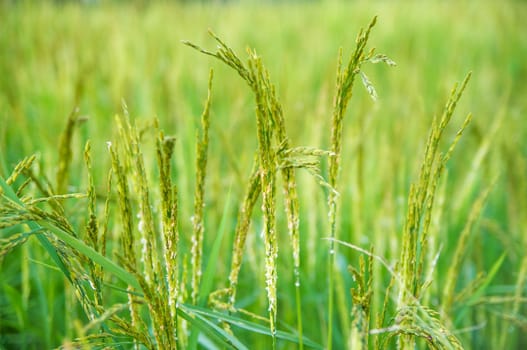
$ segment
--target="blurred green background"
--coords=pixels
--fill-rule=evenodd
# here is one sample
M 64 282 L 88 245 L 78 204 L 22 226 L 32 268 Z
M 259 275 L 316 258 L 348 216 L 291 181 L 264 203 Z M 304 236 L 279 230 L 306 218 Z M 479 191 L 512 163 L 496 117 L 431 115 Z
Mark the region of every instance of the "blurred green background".
M 479 271 L 487 271 L 505 250 L 507 257 L 487 295 L 511 295 L 515 290 L 527 246 L 527 43 L 527 3 L 523 1 L 420 1 L 199 2 L 5 2 L 0 3 L 0 175 L 6 177 L 23 157 L 37 152 L 41 173 L 53 178 L 58 157 L 58 138 L 71 111 L 77 107 L 85 119 L 75 137 L 70 191 L 82 191 L 87 180 L 81 154 L 88 138 L 92 141 L 94 170 L 98 188 L 103 193 L 110 160 L 105 143 L 113 138 L 114 115 L 121 113 L 124 100 L 132 118 L 146 126 L 156 117 L 167 134 L 176 135 L 175 175 L 180 191 L 182 233 L 189 230 L 193 199 L 195 135 L 206 94 L 209 67 L 214 69 L 207 194 L 205 250 L 211 243 L 230 188 L 234 203 L 241 201 L 251 165 L 256 143 L 253 97 L 240 78 L 226 66 L 181 44 L 184 39 L 213 50 L 216 44 L 207 34 L 209 27 L 244 58 L 246 47 L 255 48 L 268 68 L 280 95 L 292 144 L 328 149 L 338 49 L 342 46 L 345 58 L 352 51 L 358 30 L 379 15 L 369 43 L 398 63 L 396 68 L 370 64 L 363 68 L 376 88 L 380 99 L 374 103 L 358 81 L 344 124 L 343 167 L 341 173 L 341 239 L 366 247 L 374 243 L 376 253 L 391 261 L 397 258 L 409 186 L 416 177 L 431 119 L 439 115 L 453 84 L 472 71 L 473 75 L 446 139 L 451 140 L 468 111 L 475 116 L 449 164 L 438 226 L 444 240 L 433 245 L 442 252 L 433 289 L 439 291 L 458 236 L 476 197 L 497 177 L 470 246 L 460 279 L 460 288 L 469 283 Z M 10 255 L 0 264 L 0 346 L 11 343 L 5 339 L 28 338 L 28 348 L 56 347 L 75 332 L 62 318 L 65 295 L 59 274 L 33 260 L 46 260 L 36 245 Z M 320 321 L 306 322 L 305 335 L 323 343 L 325 264 L 324 237 L 328 236 L 325 195 L 311 178 L 299 173 L 303 234 L 302 243 L 307 314 Z M 469 349 L 496 349 L 505 343 L 509 349 L 527 346 L 525 316 L 511 315 L 511 304 L 503 303 L 477 308 L 456 327 L 478 326 L 459 335 Z M 283 243 L 280 318 L 284 324 L 294 324 L 294 303 L 290 286 L 289 248 Z M 262 262 L 250 257 L 243 271 L 247 309 L 255 298 L 264 299 L 264 283 L 250 273 L 262 270 Z M 225 285 L 229 264 L 218 264 L 217 286 Z M 342 256 L 342 266 L 356 261 L 356 253 L 345 251 Z M 254 237 L 249 249 L 259 249 L 261 243 Z M 345 277 L 344 294 L 352 283 L 350 275 Z M 225 242 L 225 262 L 230 258 L 230 245 Z M 387 274 L 385 280 L 377 281 L 379 288 L 386 288 Z M 261 291 L 251 290 L 253 285 L 261 285 Z M 23 278 L 32 281 L 23 288 Z M 236 205 L 231 205 L 234 222 Z

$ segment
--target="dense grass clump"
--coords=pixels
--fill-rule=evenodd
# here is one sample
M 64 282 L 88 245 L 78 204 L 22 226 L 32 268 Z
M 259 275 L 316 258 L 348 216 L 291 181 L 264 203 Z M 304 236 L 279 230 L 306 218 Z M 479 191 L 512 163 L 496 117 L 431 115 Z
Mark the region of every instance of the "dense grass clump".
M 479 6 L 430 2 L 426 5 L 410 4 L 404 11 L 394 5 L 297 4 L 273 5 L 147 5 L 1 4 L 0 11 L 10 11 L 0 31 L 0 183 L 0 349 L 77 348 L 166 349 L 228 348 L 245 349 L 416 349 L 488 349 L 521 348 L 526 344 L 524 311 L 527 262 L 523 249 L 527 224 L 525 127 L 521 118 L 526 112 L 523 58 L 527 52 L 525 38 L 518 33 L 526 7 L 514 4 Z M 180 22 L 170 33 L 165 25 L 175 14 Z M 220 33 L 201 36 L 207 26 Z M 304 25 L 322 17 L 322 26 Z M 372 43 L 388 54 L 378 53 Z

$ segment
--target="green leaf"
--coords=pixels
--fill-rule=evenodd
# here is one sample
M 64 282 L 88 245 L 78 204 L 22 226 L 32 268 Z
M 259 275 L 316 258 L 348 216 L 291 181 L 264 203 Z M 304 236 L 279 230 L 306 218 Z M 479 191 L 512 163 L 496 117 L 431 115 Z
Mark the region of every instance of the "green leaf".
M 19 329 L 25 329 L 27 320 L 25 316 L 27 313 L 25 309 L 23 300 L 22 295 L 18 290 L 5 283 L 2 284 L 3 293 L 9 302 L 9 308 L 15 312 L 17 322 L 16 327 Z M 5 314 L 9 310 L 3 310 Z
M 268 326 L 264 326 L 241 318 L 210 310 L 195 306 L 185 305 L 181 306 L 191 312 L 205 316 L 209 318 L 223 321 L 228 323 L 233 326 L 253 332 L 272 337 L 271 331 Z M 298 344 L 299 343 L 297 334 L 290 333 L 282 331 L 276 331 L 276 338 L 286 341 Z M 317 349 L 322 349 L 324 347 L 304 337 L 303 340 L 304 345 Z
M 76 250 L 90 259 L 95 263 L 103 267 L 106 271 L 111 273 L 124 282 L 133 287 L 139 290 L 142 290 L 138 282 L 132 274 L 111 260 L 102 255 L 80 240 L 72 236 L 68 233 L 48 222 L 42 220 L 37 223 L 48 230 Z
M 471 305 L 475 304 L 478 299 L 484 294 L 487 288 L 490 284 L 496 275 L 504 261 L 507 254 L 503 253 L 493 265 L 491 269 L 488 274 L 479 287 L 471 296 L 467 301 L 463 303 L 463 306 L 456 317 L 455 324 L 459 324 L 463 319 L 464 316 L 468 310 Z
M 179 316 L 185 319 L 195 327 L 199 329 L 206 335 L 215 340 L 222 345 L 227 347 L 231 349 L 249 349 L 235 337 L 229 334 L 218 326 L 204 317 L 197 313 L 193 311 L 191 307 L 186 305 L 180 304 L 177 311 Z

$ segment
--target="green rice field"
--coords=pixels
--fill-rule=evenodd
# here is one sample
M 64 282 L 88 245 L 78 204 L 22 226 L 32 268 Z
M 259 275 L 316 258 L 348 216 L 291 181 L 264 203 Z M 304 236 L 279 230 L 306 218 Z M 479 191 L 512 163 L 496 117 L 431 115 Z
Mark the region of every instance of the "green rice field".
M 181 1 L 0 1 L 0 350 L 16 349 L 523 349 L 527 346 L 527 2 L 523 1 Z

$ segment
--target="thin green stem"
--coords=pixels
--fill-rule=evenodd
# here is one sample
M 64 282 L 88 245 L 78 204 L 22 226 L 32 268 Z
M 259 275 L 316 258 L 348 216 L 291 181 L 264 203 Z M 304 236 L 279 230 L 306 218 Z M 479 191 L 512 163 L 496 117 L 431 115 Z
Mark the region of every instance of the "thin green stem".
M 299 350 L 303 350 L 304 346 L 303 345 L 303 333 L 302 318 L 302 314 L 301 297 L 300 284 L 296 282 L 295 283 L 295 290 L 297 318 L 298 339 L 299 343 Z

